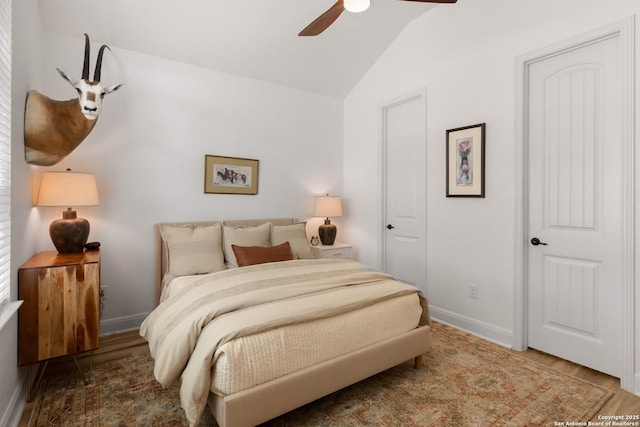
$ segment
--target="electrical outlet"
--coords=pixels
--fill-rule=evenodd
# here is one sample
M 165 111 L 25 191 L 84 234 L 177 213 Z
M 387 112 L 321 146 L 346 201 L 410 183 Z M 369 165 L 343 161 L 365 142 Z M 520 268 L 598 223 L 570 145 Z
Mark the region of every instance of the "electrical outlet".
M 473 299 L 478 299 L 478 285 L 474 284 L 469 284 L 469 297 Z

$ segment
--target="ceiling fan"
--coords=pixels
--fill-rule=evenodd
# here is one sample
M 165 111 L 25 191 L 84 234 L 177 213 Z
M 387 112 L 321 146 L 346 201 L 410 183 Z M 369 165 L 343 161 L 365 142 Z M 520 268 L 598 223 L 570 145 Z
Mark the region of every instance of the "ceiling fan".
M 370 4 L 370 0 L 338 0 L 333 6 L 315 20 L 299 33 L 299 36 L 314 36 L 318 35 L 328 28 L 345 10 L 355 13 L 366 11 Z M 402 0 L 405 1 L 411 1 L 433 3 L 456 3 L 457 0 Z

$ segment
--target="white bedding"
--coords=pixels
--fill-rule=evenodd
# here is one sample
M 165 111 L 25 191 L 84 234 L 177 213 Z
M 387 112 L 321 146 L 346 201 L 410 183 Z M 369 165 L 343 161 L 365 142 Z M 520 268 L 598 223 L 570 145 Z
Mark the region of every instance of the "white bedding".
M 417 327 L 422 313 L 417 294 L 411 294 L 386 301 L 353 312 L 301 324 L 291 325 L 236 339 L 221 346 L 216 353 L 217 361 L 211 377 L 211 391 L 222 396 L 234 393 L 302 369 L 411 330 Z
M 148 341 L 151 354 L 154 359 L 154 376 L 165 388 L 179 380 L 181 403 L 190 425 L 195 425 L 205 407 L 212 388 L 212 370 L 216 364 L 222 347 L 236 339 L 247 338 L 273 330 L 290 328 L 294 325 L 309 326 L 309 336 L 303 339 L 302 348 L 294 339 L 289 342 L 304 357 L 291 359 L 297 364 L 314 364 L 304 359 L 308 356 L 315 359 L 318 346 L 315 335 L 317 322 L 358 312 L 404 296 L 415 295 L 420 319 L 406 330 L 429 323 L 428 303 L 415 287 L 400 282 L 381 272 L 364 270 L 361 264 L 350 260 L 316 259 L 299 259 L 224 270 L 201 276 L 187 287 L 165 300 L 149 314 L 140 327 L 140 334 Z M 349 347 L 336 350 L 339 356 L 361 347 L 354 346 L 349 333 L 353 319 L 341 318 L 342 324 L 334 325 L 335 332 L 327 338 L 348 343 Z M 374 325 L 368 320 L 360 321 L 365 342 L 374 330 L 393 331 L 385 323 Z M 376 314 L 369 314 L 375 318 L 389 312 L 385 307 Z M 234 365 L 222 370 L 233 371 L 234 377 L 239 368 Z M 285 347 L 284 341 L 280 341 L 271 348 Z M 328 356 L 331 361 L 333 348 L 330 344 Z M 274 373 L 266 371 L 265 377 L 273 377 Z M 281 366 L 274 371 L 286 369 L 290 372 L 290 368 Z
M 189 275 L 187 276 L 179 276 L 171 280 L 164 288 L 160 300 L 163 301 L 171 296 L 172 296 L 184 289 L 185 289 L 198 280 L 206 276 L 207 275 Z
M 237 392 L 288 374 L 413 329 L 418 326 L 422 312 L 417 294 L 410 294 L 337 316 L 279 328 L 232 340 L 219 348 L 215 353 L 216 364 L 211 377 L 211 391 L 216 394 L 222 396 Z M 166 294 L 163 299 L 179 292 L 203 277 L 203 275 L 177 277 L 165 289 Z

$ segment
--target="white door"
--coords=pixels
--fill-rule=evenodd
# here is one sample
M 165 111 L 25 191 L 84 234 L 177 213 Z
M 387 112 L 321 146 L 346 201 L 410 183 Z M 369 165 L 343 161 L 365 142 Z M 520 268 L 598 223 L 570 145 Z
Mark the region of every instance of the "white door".
M 621 228 L 624 213 L 621 194 L 623 158 L 621 68 L 620 37 L 612 37 L 589 43 L 548 56 L 530 65 L 528 87 L 528 196 L 528 346 L 618 377 L 621 373 L 622 327 L 622 255 L 623 239 Z
M 389 103 L 382 107 L 382 131 L 384 174 L 383 204 L 384 208 L 384 223 L 383 268 L 398 279 L 415 285 L 426 291 L 426 113 L 424 92 L 420 92 Z

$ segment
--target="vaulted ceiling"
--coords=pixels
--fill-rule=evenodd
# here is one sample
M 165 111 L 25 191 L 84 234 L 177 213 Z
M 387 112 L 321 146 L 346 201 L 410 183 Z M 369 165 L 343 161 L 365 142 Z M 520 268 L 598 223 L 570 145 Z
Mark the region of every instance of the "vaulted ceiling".
M 318 37 L 299 37 L 298 32 L 333 5 L 336 0 L 68 0 L 39 0 L 44 31 L 80 38 L 86 31 L 94 42 L 146 54 L 280 84 L 339 98 L 345 97 L 371 66 L 408 23 L 434 7 L 456 7 L 452 5 L 437 6 L 427 3 L 393 0 L 373 0 L 370 9 L 357 15 L 345 11 L 332 26 Z

